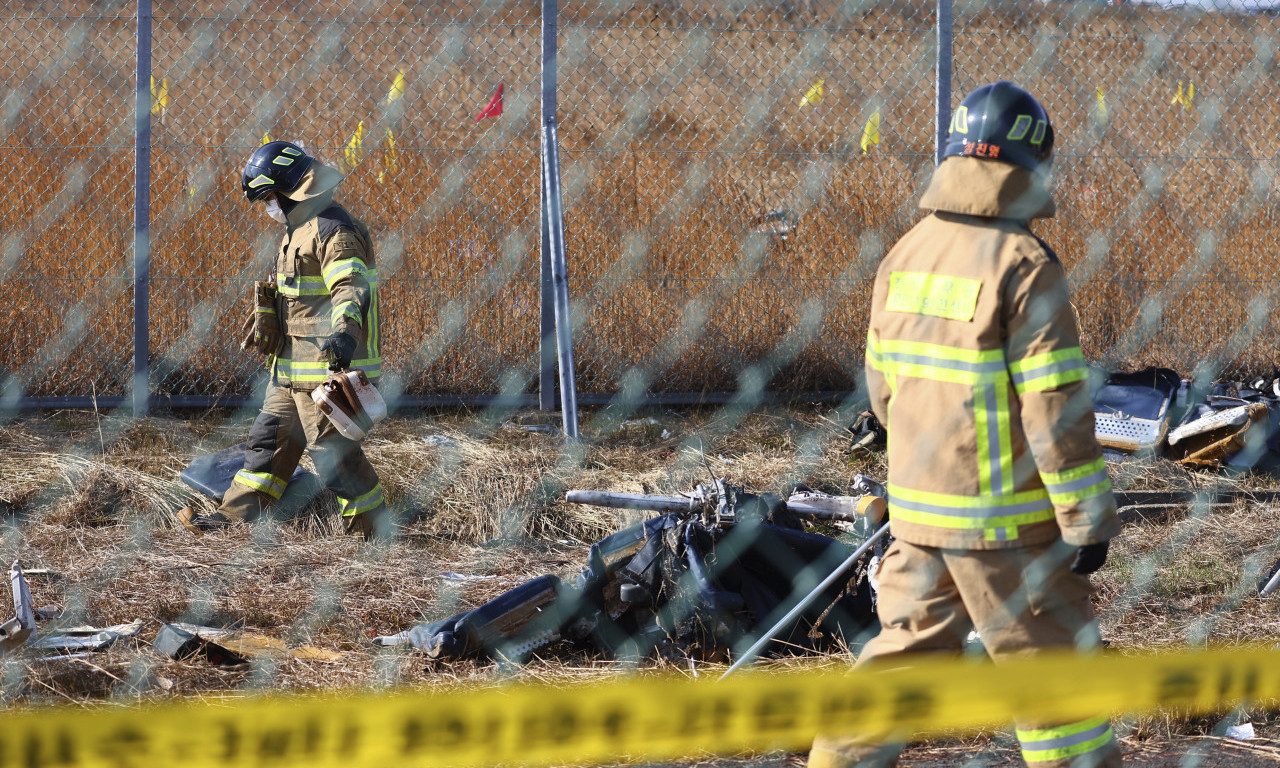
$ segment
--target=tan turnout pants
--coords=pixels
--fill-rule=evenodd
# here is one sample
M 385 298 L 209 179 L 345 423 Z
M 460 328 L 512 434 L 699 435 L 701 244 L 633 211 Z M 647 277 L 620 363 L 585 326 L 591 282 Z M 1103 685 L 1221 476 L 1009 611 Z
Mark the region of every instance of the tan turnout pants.
M 877 667 L 907 665 L 910 654 L 960 654 L 971 628 L 976 629 L 986 650 L 996 663 L 1006 658 L 1031 655 L 1042 649 L 1094 648 L 1100 640 L 1090 600 L 1091 588 L 1088 578 L 1070 572 L 1068 560 L 1050 552 L 1050 545 L 994 550 L 954 550 L 917 546 L 898 540 L 892 544 L 879 566 L 877 612 L 883 628 L 858 657 L 857 666 L 874 662 Z M 1108 718 L 1101 716 L 1073 723 L 1016 723 L 1016 731 L 1024 759 L 1031 768 L 1113 768 L 1122 764 Z M 855 765 L 893 766 L 902 745 L 884 743 L 874 737 L 851 738 L 821 735 L 815 739 L 808 761 L 809 768 L 848 768 Z
M 268 385 L 262 409 L 250 430 L 244 466 L 235 476 L 218 510 L 233 521 L 251 521 L 261 515 L 266 507 L 280 499 L 305 450 L 309 450 L 323 484 L 337 495 L 347 532 L 370 537 L 373 521 L 385 515 L 381 482 L 358 442 L 345 438 L 317 408 L 309 391 L 298 390 L 272 383 Z

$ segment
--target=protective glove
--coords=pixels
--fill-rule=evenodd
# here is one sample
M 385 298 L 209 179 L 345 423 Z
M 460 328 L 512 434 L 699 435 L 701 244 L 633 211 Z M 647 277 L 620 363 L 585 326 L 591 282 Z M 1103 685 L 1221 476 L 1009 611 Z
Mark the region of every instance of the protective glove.
M 1077 551 L 1070 567 L 1071 572 L 1081 575 L 1088 575 L 1098 570 L 1105 562 L 1109 547 L 1109 541 L 1102 542 L 1081 546 Z
M 341 331 L 329 336 L 320 346 L 321 353 L 326 357 L 331 371 L 340 371 L 350 367 L 353 355 L 357 347 L 357 340 L 349 334 Z
M 254 293 L 255 298 L 251 332 L 247 329 L 245 337 L 241 344 L 242 349 L 248 350 L 252 349 L 262 354 L 276 354 L 280 348 L 282 337 L 279 320 L 275 308 L 277 293 L 276 285 L 259 280 L 255 285 Z

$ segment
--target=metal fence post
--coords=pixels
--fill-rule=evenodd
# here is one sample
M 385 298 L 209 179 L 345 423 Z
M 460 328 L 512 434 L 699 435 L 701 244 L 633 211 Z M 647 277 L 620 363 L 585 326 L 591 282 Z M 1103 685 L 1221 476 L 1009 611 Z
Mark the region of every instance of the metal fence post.
M 953 23 L 952 0 L 937 0 L 937 40 L 936 63 L 936 115 L 935 164 L 941 164 L 947 140 L 951 115 L 950 106 L 951 99 Z
M 549 411 L 555 408 L 555 375 L 556 355 L 554 343 L 555 324 L 554 307 L 554 284 L 552 279 L 551 252 L 548 228 L 549 212 L 546 185 L 540 181 L 540 279 L 539 377 L 538 390 L 539 410 Z M 541 124 L 544 130 L 549 121 L 554 121 L 557 108 L 557 33 L 555 23 L 558 6 L 557 0 L 542 0 L 542 15 Z M 541 159 L 545 164 L 546 158 L 544 153 Z
M 134 302 L 133 331 L 134 361 L 131 391 L 133 412 L 136 419 L 147 416 L 149 403 L 149 276 L 150 254 L 149 228 L 151 121 L 151 94 L 150 90 L 152 42 L 152 0 L 138 0 L 137 4 L 135 138 L 134 275 Z
M 543 264 L 549 266 L 553 308 L 563 430 L 566 437 L 577 438 L 578 432 L 575 373 L 573 358 L 571 321 L 567 281 L 567 264 L 564 239 L 564 226 L 555 110 L 557 49 L 557 0 L 544 0 L 542 23 L 543 60 L 542 65 L 543 99 L 544 114 L 541 129 L 542 193 L 543 208 L 542 227 L 546 249 Z M 543 275 L 543 300 L 545 308 L 547 276 Z

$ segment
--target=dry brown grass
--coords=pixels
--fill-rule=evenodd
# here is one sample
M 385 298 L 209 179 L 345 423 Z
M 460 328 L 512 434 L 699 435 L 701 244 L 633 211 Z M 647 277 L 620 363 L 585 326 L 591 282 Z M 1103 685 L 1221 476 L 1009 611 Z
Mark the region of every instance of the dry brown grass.
M 583 391 L 607 391 L 673 329 L 690 299 L 705 299 L 710 321 L 685 343 L 697 361 L 653 372 L 655 390 L 732 390 L 738 361 L 766 355 L 797 322 L 797 306 L 817 298 L 826 314 L 822 331 L 777 372 L 776 388 L 847 389 L 855 379 L 868 268 L 910 223 L 933 141 L 929 2 L 878 3 L 850 15 L 850 5 L 816 1 L 733 6 L 703 2 L 578 5 L 564 10 L 561 121 L 572 293 L 589 311 L 579 338 Z M 235 170 L 264 133 L 298 138 L 335 163 L 360 120 L 366 123 L 366 151 L 341 196 L 374 227 L 383 249 L 388 359 L 414 393 L 488 393 L 514 361 L 532 359 L 537 342 L 537 3 L 431 4 L 344 2 L 290 5 L 237 20 L 221 19 L 222 3 L 156 16 L 156 76 L 171 78 L 171 104 L 154 127 L 152 186 L 152 348 L 173 358 L 157 388 L 163 393 L 240 392 L 248 386 L 245 361 L 228 342 L 240 324 L 245 282 L 264 270 L 272 240 L 234 190 Z M 956 88 L 1010 76 L 1042 95 L 1058 125 L 1061 216 L 1041 229 L 1079 279 L 1081 319 L 1090 353 L 1119 365 L 1159 363 L 1187 371 L 1200 361 L 1247 373 L 1269 370 L 1276 353 L 1271 312 L 1238 349 L 1225 343 L 1276 266 L 1275 147 L 1274 18 L 1065 3 L 997 3 L 957 17 Z M 0 208 L 11 214 L 2 281 L 40 279 L 53 296 L 11 303 L 0 311 L 0 323 L 10 330 L 9 363 L 35 394 L 83 394 L 88 379 L 103 393 L 122 394 L 129 343 L 128 270 L 112 255 L 130 252 L 131 155 L 128 144 L 132 25 L 128 16 L 84 19 L 87 45 L 46 54 L 44 44 L 65 37 L 67 17 L 8 20 L 5 48 L 22 108 L 1 126 L 12 154 L 0 178 Z M 748 216 L 781 206 L 797 210 L 801 225 L 786 244 L 766 243 L 763 264 L 739 268 L 760 241 L 745 230 Z M 49 162 L 50 146 L 68 170 L 47 202 L 29 194 L 19 175 Z M 343 33 L 332 51 L 310 44 L 311 34 L 266 35 L 265 27 L 313 30 L 313 19 L 340 19 Z M 48 329 L 63 327 L 69 306 L 84 302 L 90 329 L 53 355 Z M 507 82 L 508 108 L 502 122 L 471 120 L 498 80 Z M 862 123 L 875 106 L 884 109 L 883 143 L 865 158 L 858 147 Z M 796 110 L 797 95 L 820 76 L 829 89 L 821 109 Z M 457 298 L 467 321 L 451 334 L 435 339 L 446 303 Z M 1168 103 L 1178 79 L 1198 84 L 1197 112 Z M 1137 309 L 1158 294 L 1165 319 L 1135 333 Z M 403 68 L 410 88 L 392 109 L 384 104 L 389 83 Z M 1105 130 L 1093 124 L 1094 93 L 1102 86 L 1110 106 Z M 604 280 L 634 242 L 644 243 L 642 258 Z M 398 155 L 390 169 L 381 150 L 387 128 L 395 129 Z M 474 21 L 457 56 L 447 42 L 462 28 L 444 22 Z M 810 58 L 815 29 L 829 29 L 824 55 Z M 1203 234 L 1218 243 L 1207 264 L 1196 253 Z M 765 109 L 758 124 L 746 119 L 756 101 Z M 84 3 L 66 2 L 67 15 L 87 13 Z
M 547 420 L 526 412 L 508 418 L 456 411 L 397 415 L 372 435 L 366 446 L 406 527 L 392 545 L 361 547 L 337 535 L 333 501 L 322 497 L 294 520 L 264 523 L 196 538 L 170 521 L 170 512 L 193 496 L 175 477 L 190 458 L 242 440 L 250 414 L 213 411 L 188 418 L 159 416 L 136 423 L 90 412 L 64 411 L 28 416 L 0 427 L 8 452 L 0 477 L 0 559 L 41 570 L 30 579 L 36 604 L 60 607 L 66 623 L 114 624 L 143 619 L 144 633 L 88 658 L 50 661 L 25 656 L 4 692 L 8 705 L 223 697 L 251 689 L 318 691 L 398 685 L 444 690 L 524 679 L 563 684 L 614 677 L 620 666 L 583 652 L 551 649 L 521 669 L 486 662 L 434 663 L 413 652 L 375 648 L 369 639 L 473 607 L 543 572 L 571 580 L 584 563 L 588 543 L 641 517 L 637 514 L 568 506 L 562 499 L 567 487 L 672 494 L 718 474 L 754 489 L 784 492 L 794 481 L 841 493 L 857 471 L 883 478 L 881 456 L 850 460 L 842 416 L 821 405 L 736 412 L 727 409 L 645 411 L 616 424 L 602 411 L 583 412 L 584 450 L 566 453 L 558 439 L 525 428 Z M 1134 523 L 1115 541 L 1109 563 L 1095 579 L 1104 635 L 1119 650 L 1137 652 L 1190 645 L 1276 642 L 1273 598 L 1255 594 L 1280 552 L 1272 534 L 1280 509 L 1240 505 L 1206 514 Z M 220 668 L 198 658 L 178 661 L 159 656 L 148 645 L 160 622 L 176 620 L 233 627 L 338 653 L 337 661 L 266 658 L 246 668 Z M 1265 760 L 1276 747 L 1266 739 L 1243 746 L 1218 741 L 1211 735 L 1220 718 L 1166 712 L 1126 719 L 1118 727 L 1134 764 L 1155 766 L 1197 744 L 1212 756 Z M 1186 471 L 1158 462 L 1116 466 L 1119 486 L 1181 488 L 1269 486 L 1271 478 Z M 907 754 L 911 765 L 945 766 L 979 752 L 992 764 L 1017 764 L 1011 736 L 1000 731 L 916 745 Z M 777 755 L 724 759 L 700 758 L 692 764 L 766 766 L 781 762 Z M 778 669 L 798 664 L 844 666 L 848 654 L 769 662 Z M 1260 730 L 1273 726 L 1273 715 L 1262 709 L 1248 713 Z M 446 571 L 487 578 L 467 582 L 441 578 Z M 655 661 L 658 670 L 689 673 L 684 666 Z

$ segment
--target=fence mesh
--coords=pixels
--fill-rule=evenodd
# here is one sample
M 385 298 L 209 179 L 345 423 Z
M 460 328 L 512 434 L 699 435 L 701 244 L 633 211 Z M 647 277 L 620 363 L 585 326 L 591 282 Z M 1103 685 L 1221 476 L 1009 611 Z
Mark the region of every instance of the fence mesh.
M 588 444 L 547 440 L 545 424 L 515 425 L 517 397 L 436 421 L 405 414 L 367 447 L 406 529 L 388 550 L 332 544 L 334 496 L 322 494 L 303 523 L 267 521 L 246 536 L 215 539 L 225 561 L 207 563 L 168 515 L 191 495 L 172 478 L 189 460 L 241 439 L 262 383 L 262 363 L 237 346 L 252 284 L 270 269 L 280 232 L 239 193 L 244 159 L 267 139 L 293 139 L 347 174 L 338 198 L 371 227 L 379 253 L 387 398 L 530 394 L 539 377 L 542 6 L 535 2 L 213 2 L 156 6 L 150 20 L 149 268 L 147 302 L 135 296 L 135 98 L 140 35 L 136 7 L 123 2 L 10 3 L 1 14 L 0 69 L 6 80 L 0 128 L 8 160 L 0 169 L 0 288 L 8 298 L 0 309 L 0 431 L 17 458 L 0 463 L 0 554 L 74 568 L 77 555 L 48 542 L 88 539 L 89 566 L 59 593 L 68 617 L 105 625 L 138 606 L 161 618 L 243 626 L 349 650 L 368 636 L 475 606 L 499 590 L 436 583 L 440 572 L 572 568 L 594 540 L 638 520 L 637 514 L 582 518 L 567 511 L 560 494 L 571 486 L 676 494 L 721 473 L 754 490 L 779 492 L 801 482 L 849 493 L 853 470 L 884 477 L 880 457 L 848 459 L 846 425 L 867 400 L 859 390 L 872 279 L 884 252 L 919 218 L 918 197 L 935 164 L 938 8 L 926 1 L 560 2 L 557 101 L 577 390 L 609 404 L 584 416 Z M 954 2 L 951 104 L 981 83 L 1010 78 L 1040 97 L 1055 122 L 1055 218 L 1033 225 L 1065 263 L 1088 361 L 1108 371 L 1167 365 L 1206 395 L 1213 380 L 1275 377 L 1276 43 L 1280 21 L 1259 3 Z M 1268 615 L 1253 591 L 1278 553 L 1263 531 L 1228 531 L 1213 496 L 1270 481 L 1185 471 L 1150 455 L 1111 464 L 1118 488 L 1200 491 L 1187 519 L 1167 528 L 1133 519 L 1098 597 L 1105 632 L 1136 642 L 1203 644 Z M 134 385 L 134 325 L 143 306 L 150 393 L 201 404 L 232 396 L 250 404 L 243 412 L 134 422 L 127 413 L 24 415 L 21 398 L 128 398 Z M 132 698 L 154 694 L 157 661 L 141 652 L 114 659 L 115 680 L 72 696 Z M 259 661 L 224 687 L 330 687 L 335 681 L 296 662 Z M 421 682 L 440 667 L 363 647 L 361 683 Z M 40 661 L 5 666 L 1 701 L 22 703 L 65 688 Z M 779 414 L 760 405 L 764 392 L 841 395 L 839 408 Z M 643 410 L 655 397 L 720 393 L 729 404 L 682 417 Z M 1230 539 L 1228 569 L 1202 554 L 1204 538 Z M 812 588 L 811 574 L 786 586 L 789 599 Z M 193 692 L 220 687 L 192 672 Z M 779 581 L 803 566 L 778 560 Z M 767 548 L 738 540 L 733 556 Z

